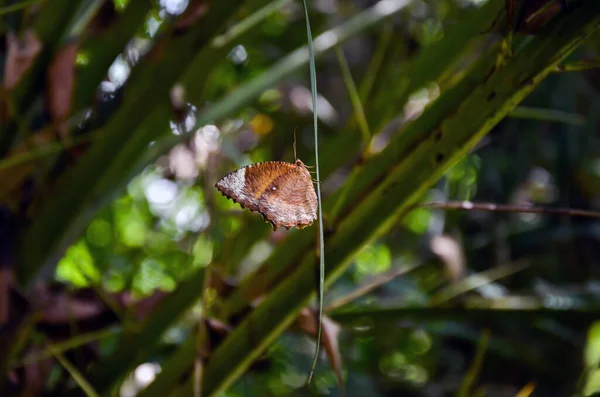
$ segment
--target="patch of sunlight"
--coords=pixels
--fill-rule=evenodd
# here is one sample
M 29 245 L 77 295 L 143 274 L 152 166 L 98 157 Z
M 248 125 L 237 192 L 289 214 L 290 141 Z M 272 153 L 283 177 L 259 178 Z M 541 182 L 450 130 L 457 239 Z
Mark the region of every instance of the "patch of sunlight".
M 80 240 L 79 242 L 69 248 L 63 258 L 59 261 L 56 272 L 56 277 L 61 281 L 68 282 L 78 287 L 84 287 L 99 281 L 101 277 L 100 273 L 96 267 L 94 260 L 84 240 Z
M 422 234 L 426 232 L 428 228 L 429 223 L 432 216 L 431 210 L 424 208 L 416 208 L 408 213 L 403 219 L 402 222 L 403 225 L 416 234 Z
M 126 282 L 125 275 L 121 272 L 120 272 L 115 269 L 109 269 L 103 276 L 102 284 L 105 289 L 109 292 L 116 292 L 123 291 L 126 287 Z
M 124 244 L 130 247 L 140 247 L 144 245 L 145 241 L 146 233 L 147 229 L 146 225 L 142 222 L 135 220 L 130 221 L 132 222 L 124 222 L 119 225 L 121 240 Z
M 200 236 L 196 241 L 194 245 L 192 250 L 193 256 L 193 262 L 194 266 L 199 267 L 203 267 L 207 265 L 212 261 L 213 255 L 213 245 L 212 241 L 208 239 L 204 236 Z
M 189 1 L 187 0 L 160 0 L 160 5 L 170 14 L 174 15 L 178 15 L 182 13 L 187 8 Z
M 387 355 L 381 358 L 379 364 L 379 370 L 387 376 L 393 378 L 404 378 L 404 369 L 407 364 L 407 360 L 406 356 L 402 353 L 397 351 Z
M 408 344 L 410 351 L 416 355 L 422 355 L 429 351 L 432 346 L 432 342 L 431 338 L 428 333 L 421 329 L 413 330 L 410 336 L 410 343 Z
M 121 386 L 119 392 L 120 397 L 133 397 L 139 394 L 139 392 L 145 388 L 155 379 L 157 374 L 161 372 L 161 368 L 159 364 L 155 363 L 143 363 L 136 368 L 131 375 L 126 378 Z
M 126 81 L 130 74 L 130 68 L 127 62 L 122 55 L 119 55 L 112 64 L 109 68 L 108 75 L 110 82 L 114 84 L 115 88 L 122 86 Z
M 123 11 L 129 2 L 129 0 L 116 0 L 112 1 L 114 2 L 115 9 L 120 12 L 121 11 Z
M 167 206 L 175 200 L 178 192 L 178 187 L 176 183 L 168 179 L 162 178 L 156 178 L 158 179 L 151 180 L 147 183 L 144 190 L 149 204 L 159 207 Z
M 137 295 L 146 296 L 158 289 L 169 291 L 173 290 L 176 286 L 175 280 L 166 272 L 165 265 L 163 262 L 155 258 L 146 258 L 140 263 L 138 271 L 134 276 L 133 285 L 133 289 Z
M 357 273 L 360 275 L 375 275 L 383 273 L 389 270 L 391 266 L 391 253 L 388 247 L 383 244 L 371 244 L 373 245 L 368 245 L 359 252 L 355 261 Z
M 242 45 L 237 45 L 229 52 L 228 56 L 234 64 L 239 65 L 245 63 L 248 59 L 248 54 L 244 46 Z
M 438 85 L 434 83 L 430 83 L 428 86 L 417 91 L 410 96 L 404 108 L 404 116 L 406 121 L 414 120 L 419 117 L 427 106 L 438 98 L 440 94 L 440 89 Z
M 89 52 L 85 51 L 78 51 L 76 57 L 76 65 L 83 66 L 88 65 L 89 63 Z

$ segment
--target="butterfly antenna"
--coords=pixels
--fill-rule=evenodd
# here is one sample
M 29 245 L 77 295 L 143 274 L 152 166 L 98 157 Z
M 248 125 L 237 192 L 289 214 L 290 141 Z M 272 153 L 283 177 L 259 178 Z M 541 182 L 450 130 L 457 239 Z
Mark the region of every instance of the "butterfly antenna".
M 294 159 L 295 161 L 298 160 L 296 149 L 296 126 L 294 129 L 294 140 L 293 144 L 294 154 Z

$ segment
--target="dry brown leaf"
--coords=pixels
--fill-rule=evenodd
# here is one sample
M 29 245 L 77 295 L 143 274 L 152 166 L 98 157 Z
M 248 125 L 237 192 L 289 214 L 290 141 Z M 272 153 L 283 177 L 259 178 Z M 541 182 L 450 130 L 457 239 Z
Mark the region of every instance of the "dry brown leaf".
M 327 316 L 323 314 L 322 323 L 322 327 L 321 342 L 326 352 L 330 366 L 335 373 L 339 388 L 342 390 L 344 386 L 341 372 L 342 366 L 342 361 L 339 349 L 338 337 L 341 329 L 339 325 L 332 320 Z M 317 314 L 309 308 L 305 307 L 300 313 L 294 325 L 312 337 L 316 337 L 318 330 L 318 321 Z
M 67 45 L 60 49 L 50 64 L 48 71 L 48 87 L 47 106 L 56 128 L 61 138 L 66 139 L 68 132 L 68 127 L 67 123 L 71 108 L 73 91 L 75 79 L 75 73 L 76 59 L 79 43 L 75 42 Z
M 459 243 L 453 237 L 447 236 L 436 236 L 431 240 L 430 245 L 431 251 L 439 257 L 446 267 L 446 271 L 448 275 L 453 281 L 457 281 L 463 277 L 465 272 L 465 258 L 463 250 Z
M 185 88 L 182 84 L 178 83 L 171 88 L 170 93 L 170 104 L 171 110 L 177 123 L 184 123 L 185 119 L 188 112 L 187 105 L 185 101 L 186 92 Z
M 19 39 L 13 32 L 8 32 L 6 36 L 7 44 L 6 42 L 7 51 L 4 75 L 4 87 L 9 91 L 14 88 L 25 73 L 31 66 L 43 47 L 36 34 L 33 30 L 27 30 L 24 34 L 23 38 Z
M 40 321 L 46 324 L 69 324 L 72 320 L 82 321 L 97 316 L 106 311 L 106 305 L 99 299 L 80 299 L 74 296 L 67 294 L 53 291 L 44 284 L 40 283 L 35 286 L 35 291 L 31 296 L 33 307 L 40 311 Z

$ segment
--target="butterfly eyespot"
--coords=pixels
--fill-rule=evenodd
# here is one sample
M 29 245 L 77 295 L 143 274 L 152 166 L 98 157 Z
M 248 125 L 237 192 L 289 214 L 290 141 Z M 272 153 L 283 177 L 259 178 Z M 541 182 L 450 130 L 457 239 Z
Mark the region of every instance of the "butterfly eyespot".
M 273 191 L 277 190 L 277 189 L 274 185 L 272 188 Z

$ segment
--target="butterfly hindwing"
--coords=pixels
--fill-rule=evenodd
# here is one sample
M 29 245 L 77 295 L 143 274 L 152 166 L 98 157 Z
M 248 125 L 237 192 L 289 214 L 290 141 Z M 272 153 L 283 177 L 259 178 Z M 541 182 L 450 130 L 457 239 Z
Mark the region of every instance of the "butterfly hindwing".
M 306 169 L 301 162 L 293 165 L 293 169 L 275 179 L 264 192 L 259 199 L 259 211 L 272 223 L 274 227 L 283 227 L 288 229 L 294 227 L 301 229 L 310 225 L 317 219 L 317 199 L 310 173 Z

